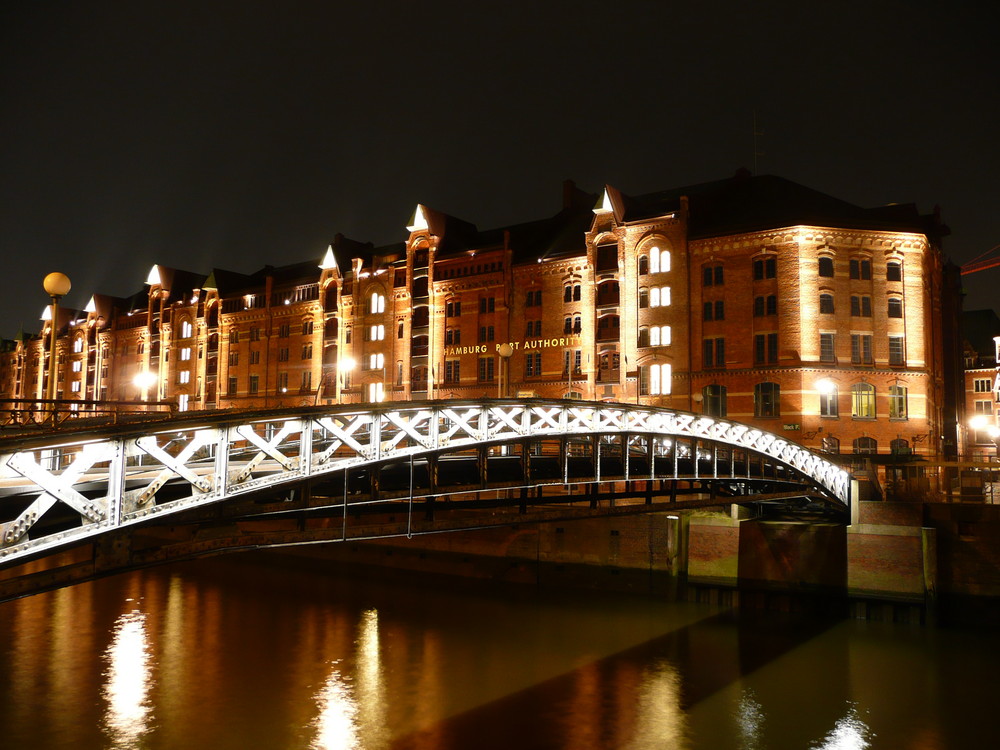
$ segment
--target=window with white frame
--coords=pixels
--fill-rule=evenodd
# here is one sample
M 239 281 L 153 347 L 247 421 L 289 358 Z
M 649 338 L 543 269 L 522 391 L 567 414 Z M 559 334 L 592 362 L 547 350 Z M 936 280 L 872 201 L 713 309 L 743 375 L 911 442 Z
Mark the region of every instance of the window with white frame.
M 664 326 L 653 326 L 649 328 L 649 346 L 670 346 L 672 339 L 671 326 Z
M 669 272 L 671 269 L 671 255 L 669 250 L 662 250 L 656 247 L 652 247 L 649 252 L 649 267 L 650 273 Z
M 976 378 L 974 381 L 974 392 L 979 393 L 987 393 L 992 391 L 992 380 L 989 378 Z
M 188 410 L 189 406 L 189 394 L 178 394 L 178 411 L 184 412 Z
M 650 294 L 650 307 L 670 306 L 671 302 L 671 291 L 669 286 L 664 286 L 662 287 L 654 287 L 649 290 Z
M 71 367 L 72 367 L 72 371 L 77 373 L 82 371 L 82 362 L 78 360 L 77 361 L 73 361 Z
M 671 364 L 655 364 L 649 366 L 649 391 L 650 395 L 669 395 L 672 391 L 672 368 Z

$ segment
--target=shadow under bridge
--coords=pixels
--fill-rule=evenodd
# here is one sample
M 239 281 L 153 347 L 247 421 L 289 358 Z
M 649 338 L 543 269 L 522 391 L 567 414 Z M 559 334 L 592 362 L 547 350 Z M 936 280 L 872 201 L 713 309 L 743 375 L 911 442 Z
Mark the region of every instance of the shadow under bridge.
M 711 505 L 817 499 L 846 513 L 849 505 L 850 476 L 835 463 L 779 436 L 731 421 L 674 410 L 616 403 L 522 399 L 512 400 L 435 401 L 183 415 L 171 421 L 0 443 L 0 600 L 146 565 L 244 549 L 422 534 L 516 523 L 662 511 Z

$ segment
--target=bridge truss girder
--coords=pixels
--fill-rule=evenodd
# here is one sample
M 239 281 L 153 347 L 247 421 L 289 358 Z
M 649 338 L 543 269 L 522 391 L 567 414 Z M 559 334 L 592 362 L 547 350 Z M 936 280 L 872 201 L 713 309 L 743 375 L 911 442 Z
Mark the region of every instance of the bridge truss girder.
M 193 415 L 146 426 L 146 432 L 124 431 L 101 436 L 89 434 L 22 441 L 15 450 L 0 453 L 0 569 L 76 546 L 121 537 L 124 529 L 171 523 L 214 507 L 216 515 L 251 498 L 289 496 L 295 488 L 308 489 L 313 510 L 334 505 L 330 499 L 313 498 L 318 487 L 331 496 L 339 485 L 343 511 L 391 503 L 424 501 L 499 490 L 521 502 L 531 486 L 613 483 L 621 493 L 643 482 L 642 491 L 652 499 L 655 482 L 669 480 L 674 502 L 680 481 L 720 496 L 718 502 L 756 502 L 761 492 L 820 498 L 845 510 L 849 502 L 849 477 L 841 467 L 782 437 L 738 423 L 667 409 L 622 404 L 531 400 L 468 401 L 306 408 L 256 414 Z

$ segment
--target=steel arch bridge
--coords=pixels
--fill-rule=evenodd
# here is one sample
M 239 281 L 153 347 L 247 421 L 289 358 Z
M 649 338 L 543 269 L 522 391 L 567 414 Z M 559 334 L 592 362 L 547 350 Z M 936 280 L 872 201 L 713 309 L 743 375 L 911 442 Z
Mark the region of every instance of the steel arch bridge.
M 166 421 L 102 431 L 98 429 L 0 441 L 0 578 L 4 572 L 83 547 L 91 548 L 90 577 L 170 559 L 241 548 L 422 533 L 413 516 L 431 518 L 435 509 L 516 509 L 588 500 L 592 509 L 608 498 L 606 513 L 616 512 L 615 498 L 643 498 L 632 513 L 685 506 L 676 495 L 697 493 L 701 504 L 750 503 L 773 498 L 817 498 L 846 511 L 850 501 L 850 477 L 840 466 L 780 436 L 735 422 L 675 410 L 627 404 L 529 399 L 435 401 L 289 409 L 247 413 L 194 413 Z M 193 536 L 171 557 L 132 545 L 135 531 L 155 537 L 179 526 L 229 528 L 211 544 Z M 387 531 L 347 532 L 347 516 L 403 511 L 406 523 Z M 244 525 L 253 520 L 268 529 L 291 516 L 297 521 L 282 534 L 248 539 Z M 670 502 L 649 506 L 667 494 Z

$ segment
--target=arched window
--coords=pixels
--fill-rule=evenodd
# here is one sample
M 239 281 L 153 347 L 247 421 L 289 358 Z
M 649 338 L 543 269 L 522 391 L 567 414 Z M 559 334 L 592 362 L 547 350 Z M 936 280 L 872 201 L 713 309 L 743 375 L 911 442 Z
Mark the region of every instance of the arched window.
M 818 275 L 821 277 L 834 277 L 834 263 L 832 257 L 820 257 L 818 260 Z
M 899 298 L 888 298 L 888 308 L 887 313 L 889 318 L 903 318 L 903 301 Z
M 671 302 L 671 291 L 669 286 L 664 286 L 662 287 L 653 287 L 650 291 L 650 307 L 670 306 Z
M 649 307 L 649 290 L 645 288 L 641 288 L 639 291 L 639 308 L 642 309 Z
M 907 440 L 902 438 L 898 438 L 891 441 L 890 446 L 890 451 L 892 454 L 901 455 L 910 454 L 910 448 Z
M 638 260 L 638 271 L 639 275 L 644 275 L 650 273 L 650 258 L 646 255 L 641 255 Z
M 763 382 L 755 385 L 754 390 L 754 395 L 755 417 L 775 417 L 780 415 L 780 388 L 779 384 L 771 382 Z
M 876 414 L 875 409 L 875 390 L 874 386 L 868 383 L 859 383 L 852 386 L 852 416 L 856 418 L 875 418 Z
M 644 326 L 639 328 L 638 343 L 638 347 L 643 347 L 650 346 L 650 329 Z
M 191 338 L 193 334 L 193 327 L 192 323 L 188 320 L 184 320 L 181 324 L 180 338 Z
M 822 438 L 822 448 L 823 452 L 834 454 L 839 454 L 840 450 L 840 440 L 834 436 L 828 435 Z
M 888 261 L 886 268 L 886 277 L 887 281 L 902 281 L 902 272 L 901 263 L 897 261 Z
M 717 384 L 711 384 L 704 387 L 702 391 L 703 403 L 703 413 L 708 416 L 723 417 L 727 416 L 727 390 L 725 386 Z
M 671 269 L 671 258 L 669 250 L 662 250 L 656 247 L 650 249 L 649 269 L 651 273 L 669 272 Z
M 375 314 L 384 312 L 385 306 L 385 297 L 378 292 L 374 292 L 370 295 L 369 302 L 369 313 Z
M 819 297 L 820 314 L 834 314 L 835 310 L 834 303 L 834 295 L 827 293 L 822 293 Z
M 853 449 L 855 454 L 876 454 L 878 450 L 877 442 L 874 438 L 865 436 L 857 438 L 853 441 Z
M 79 337 L 74 340 L 73 345 L 73 353 L 81 353 L 83 348 L 83 337 Z

